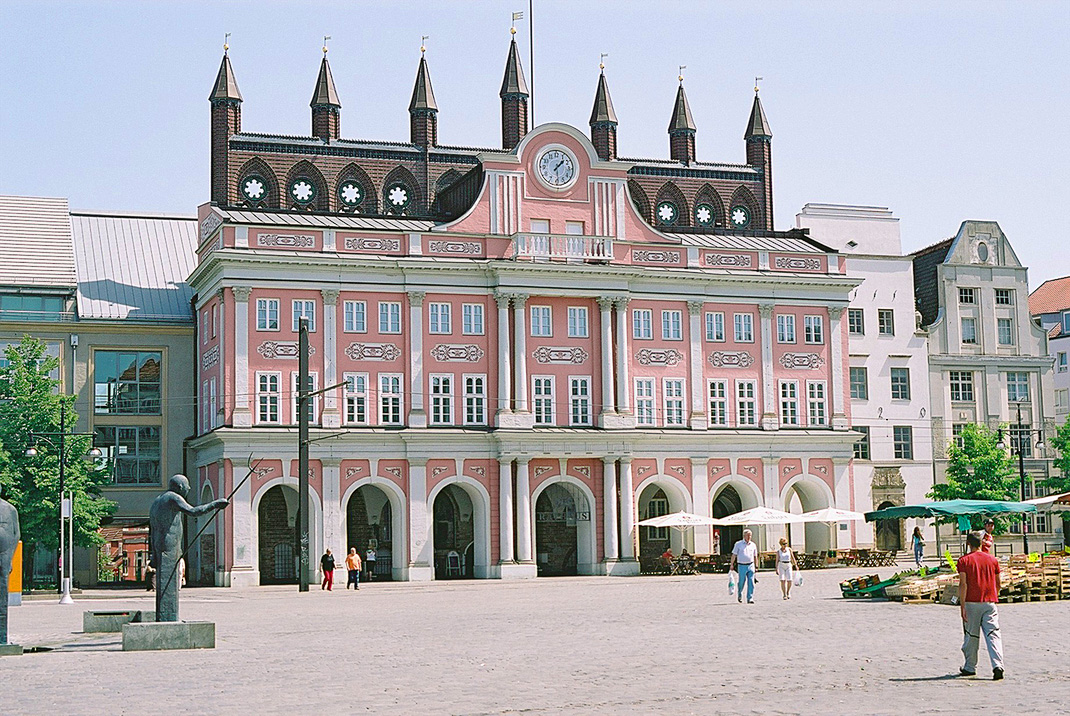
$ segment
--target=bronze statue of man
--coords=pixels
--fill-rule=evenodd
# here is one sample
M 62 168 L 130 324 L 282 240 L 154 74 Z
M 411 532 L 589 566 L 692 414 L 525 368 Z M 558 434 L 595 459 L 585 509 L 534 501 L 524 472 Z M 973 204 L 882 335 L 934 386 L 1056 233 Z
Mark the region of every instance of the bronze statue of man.
M 182 514 L 199 516 L 224 507 L 229 504 L 227 499 L 218 499 L 205 505 L 193 507 L 185 499 L 190 489 L 189 481 L 184 475 L 176 474 L 169 479 L 168 490 L 154 500 L 149 510 L 151 551 L 151 563 L 156 570 L 156 619 L 160 622 L 179 622 L 178 595 L 181 575 L 176 573 L 182 556 L 183 538 L 183 527 Z
M 18 514 L 15 507 L 0 497 L 0 645 L 8 644 L 8 581 L 14 555 L 21 536 Z

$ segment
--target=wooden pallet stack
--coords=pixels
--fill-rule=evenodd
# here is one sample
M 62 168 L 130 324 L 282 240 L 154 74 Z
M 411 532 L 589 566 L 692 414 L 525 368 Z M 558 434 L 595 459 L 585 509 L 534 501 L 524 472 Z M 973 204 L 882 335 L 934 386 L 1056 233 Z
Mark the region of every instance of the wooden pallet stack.
M 932 575 L 925 577 L 914 577 L 906 578 L 898 584 L 889 586 L 885 590 L 885 594 L 888 599 L 917 604 L 924 603 L 931 603 L 940 601 L 946 588 L 958 589 L 958 575 L 945 573 Z
M 1061 555 L 1046 555 L 1037 561 L 1029 561 L 1025 555 L 1016 555 L 1009 558 L 1001 567 L 1001 585 L 1000 598 L 1001 602 L 1053 601 L 1061 598 L 1070 600 L 1070 560 Z

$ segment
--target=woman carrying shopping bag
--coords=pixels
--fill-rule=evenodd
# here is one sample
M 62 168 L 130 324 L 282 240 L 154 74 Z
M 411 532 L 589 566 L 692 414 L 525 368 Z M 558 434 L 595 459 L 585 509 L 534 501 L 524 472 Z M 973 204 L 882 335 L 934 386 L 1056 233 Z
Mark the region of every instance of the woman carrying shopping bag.
M 793 582 L 793 570 L 798 570 L 799 566 L 795 554 L 784 537 L 779 540 L 780 548 L 776 551 L 777 563 L 777 573 L 779 577 L 782 594 L 782 599 L 786 600 L 790 599 L 790 593 Z

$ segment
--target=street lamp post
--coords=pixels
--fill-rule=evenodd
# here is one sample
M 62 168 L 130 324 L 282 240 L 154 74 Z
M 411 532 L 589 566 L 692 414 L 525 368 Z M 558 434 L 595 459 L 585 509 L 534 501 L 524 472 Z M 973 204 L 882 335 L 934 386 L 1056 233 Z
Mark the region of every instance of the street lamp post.
M 1031 440 L 1035 431 L 1040 437 L 1036 445 L 1037 449 L 1044 449 L 1043 430 L 1032 430 L 1026 431 L 1022 430 L 1021 413 L 1021 403 L 1016 401 L 1016 427 L 1012 434 L 1017 431 L 1017 439 L 1011 439 L 1011 450 L 1017 455 L 1019 471 L 1021 499 L 1026 501 L 1026 474 L 1024 464 L 1024 449 L 1025 441 Z M 1027 518 L 1023 516 L 1022 524 L 1023 550 L 1025 554 L 1029 554 L 1028 543 L 1028 523 Z M 1006 444 L 1003 439 L 1001 427 L 997 434 L 997 447 L 1004 448 Z
M 57 451 L 59 460 L 58 472 L 59 484 L 59 541 L 57 567 L 60 604 L 73 604 L 70 592 L 73 573 L 73 491 L 68 498 L 65 488 L 66 438 L 71 437 L 93 436 L 92 433 L 70 433 L 66 431 L 65 401 L 61 399 L 60 406 L 60 423 L 58 432 L 31 432 L 29 436 L 31 444 L 24 454 L 28 457 L 35 457 L 38 453 L 36 446 L 37 441 L 45 441 Z M 103 455 L 99 448 L 94 447 L 88 452 L 86 457 L 96 458 Z M 65 521 L 70 519 L 70 531 L 68 540 Z M 66 557 L 67 571 L 63 571 Z M 58 438 L 55 443 L 49 438 Z

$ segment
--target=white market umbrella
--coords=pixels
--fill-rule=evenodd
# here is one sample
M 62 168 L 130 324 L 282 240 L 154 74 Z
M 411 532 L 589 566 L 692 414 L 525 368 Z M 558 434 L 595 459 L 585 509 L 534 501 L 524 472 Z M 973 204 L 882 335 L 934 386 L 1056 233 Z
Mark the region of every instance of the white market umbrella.
M 648 527 L 669 527 L 684 528 L 688 527 L 718 525 L 722 522 L 713 518 L 685 512 L 674 513 L 647 519 L 639 522 L 638 525 Z
M 807 512 L 800 515 L 804 522 L 824 522 L 831 523 L 836 522 L 861 521 L 865 519 L 864 513 L 838 509 L 832 507 L 828 508 Z
M 798 523 L 807 521 L 802 516 L 765 507 L 758 507 L 736 513 L 717 520 L 715 524 L 726 525 L 757 525 L 780 524 Z
M 1026 504 L 1032 504 L 1037 506 L 1038 510 L 1063 510 L 1070 509 L 1070 492 L 1060 493 L 1061 494 L 1050 495 L 1025 501 Z

